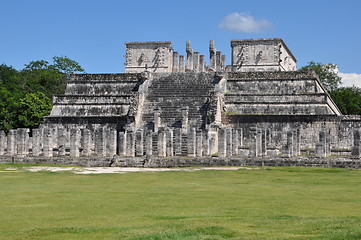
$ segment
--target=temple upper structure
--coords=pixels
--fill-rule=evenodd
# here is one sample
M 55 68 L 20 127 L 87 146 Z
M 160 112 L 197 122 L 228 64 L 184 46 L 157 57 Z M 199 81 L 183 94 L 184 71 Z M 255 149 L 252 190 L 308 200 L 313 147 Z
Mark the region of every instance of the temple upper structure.
M 205 61 L 205 56 L 197 52 L 192 49 L 190 41 L 186 41 L 186 55 L 181 55 L 173 50 L 171 41 L 159 42 L 126 42 L 126 52 L 125 73 L 137 73 L 146 71 L 153 72 L 218 72 L 222 71 L 233 72 L 275 71 L 296 71 L 296 59 L 290 51 L 282 39 L 277 38 L 271 39 L 231 40 L 232 54 L 232 60 L 231 65 L 226 65 L 226 56 L 216 50 L 213 39 L 209 43 L 209 64 Z
M 245 72 L 256 71 L 296 71 L 296 59 L 281 38 L 275 38 L 273 39 L 261 39 L 239 40 L 231 40 L 232 54 L 232 70 L 235 71 Z

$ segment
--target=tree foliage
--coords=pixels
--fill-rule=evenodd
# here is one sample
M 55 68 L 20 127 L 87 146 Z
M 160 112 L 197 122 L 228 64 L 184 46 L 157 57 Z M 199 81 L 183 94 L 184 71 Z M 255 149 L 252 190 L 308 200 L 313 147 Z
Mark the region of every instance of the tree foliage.
M 361 115 L 361 88 L 355 87 L 356 86 L 352 87 L 342 87 L 332 91 L 330 91 L 330 94 L 332 98 L 343 114 L 352 115 Z
M 34 128 L 38 126 L 42 121 L 44 116 L 48 115 L 52 108 L 52 104 L 51 99 L 47 97 L 44 93 L 40 92 L 34 93 L 27 93 L 24 97 L 20 99 L 18 109 L 19 111 L 17 115 L 20 126 L 25 126 L 30 128 Z
M 332 91 L 337 89 L 341 85 L 342 81 L 342 78 L 338 76 L 338 68 L 336 64 L 330 64 L 332 63 L 326 64 L 318 63 L 311 61 L 305 66 L 299 69 L 301 71 L 314 71 L 319 77 L 319 79 L 323 85 L 328 91 Z
M 68 77 L 72 73 L 84 72 L 84 69 L 76 62 L 66 57 L 55 57 L 53 59 L 53 63 L 43 60 L 32 61 L 25 65 L 23 69 L 19 71 L 11 67 L 4 64 L 0 65 L 0 130 L 6 130 L 22 127 L 27 127 L 31 128 L 36 127 L 40 124 L 44 116 L 48 115 L 52 107 L 51 99 L 54 94 L 60 94 L 64 93 Z

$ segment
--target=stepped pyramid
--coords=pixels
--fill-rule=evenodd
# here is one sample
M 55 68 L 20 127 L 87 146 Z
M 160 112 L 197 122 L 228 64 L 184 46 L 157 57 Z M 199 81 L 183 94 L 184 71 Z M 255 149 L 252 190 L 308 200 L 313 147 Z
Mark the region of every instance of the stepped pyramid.
M 315 74 L 295 71 L 296 67 L 296 60 L 282 39 L 260 39 L 256 40 L 231 40 L 232 52 L 232 65 L 226 66 L 225 56 L 214 48 L 214 41 L 210 41 L 210 64 L 207 66 L 203 55 L 193 51 L 188 40 L 186 47 L 186 56 L 180 55 L 172 49 L 171 42 L 138 42 L 126 43 L 126 69 L 124 74 L 78 74 L 72 75 L 68 83 L 65 94 L 54 96 L 54 106 L 50 116 L 45 118 L 47 124 L 85 124 L 92 129 L 94 124 L 107 124 L 113 126 L 120 130 L 130 126 L 154 128 L 154 113 L 159 112 L 162 126 L 179 128 L 185 125 L 184 115 L 187 116 L 187 126 L 203 129 L 213 123 L 221 124 L 221 120 L 233 115 L 241 116 L 280 115 L 290 116 L 305 115 L 341 115 L 339 110 L 319 81 Z
M 194 163 L 209 164 L 241 164 L 238 158 L 243 156 L 252 160 L 256 157 L 275 156 L 290 157 L 301 155 L 324 157 L 334 155 L 361 157 L 361 116 L 343 116 L 321 83 L 315 73 L 297 71 L 295 58 L 281 38 L 267 39 L 231 40 L 232 55 L 231 64 L 227 66 L 225 55 L 216 50 L 213 40 L 209 45 L 209 64 L 206 63 L 205 56 L 193 50 L 188 40 L 184 56 L 173 50 L 171 42 L 136 42 L 126 43 L 125 73 L 115 74 L 75 74 L 70 77 L 65 94 L 54 96 L 52 111 L 40 128 L 30 131 L 24 128 L 9 131 L 5 139 L 5 133 L 0 131 L 0 155 L 15 156 L 23 157 L 30 155 L 36 159 L 41 156 L 47 159 L 55 156 L 70 163 L 92 164 L 102 166 L 112 164 L 124 166 L 183 166 L 189 159 L 198 158 Z M 268 162 L 272 164 L 283 164 L 283 159 L 278 162 Z M 215 156 L 221 157 L 213 162 Z

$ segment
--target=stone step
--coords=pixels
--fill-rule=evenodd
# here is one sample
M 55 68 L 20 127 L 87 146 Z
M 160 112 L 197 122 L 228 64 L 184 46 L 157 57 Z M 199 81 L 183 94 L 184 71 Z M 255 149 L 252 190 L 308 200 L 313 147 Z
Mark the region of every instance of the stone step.
M 291 103 L 326 103 L 328 95 L 321 93 L 315 94 L 298 94 L 286 95 L 264 94 L 225 94 L 225 103 L 235 103 L 239 104 L 246 103 L 270 103 L 268 104 L 277 103 L 282 103 L 286 104 Z
M 322 104 L 299 103 L 291 104 L 276 103 L 272 104 L 264 104 L 248 103 L 246 104 L 227 104 L 226 109 L 227 114 L 260 114 L 283 115 L 329 115 L 334 114 L 333 110 L 326 104 L 328 103 Z

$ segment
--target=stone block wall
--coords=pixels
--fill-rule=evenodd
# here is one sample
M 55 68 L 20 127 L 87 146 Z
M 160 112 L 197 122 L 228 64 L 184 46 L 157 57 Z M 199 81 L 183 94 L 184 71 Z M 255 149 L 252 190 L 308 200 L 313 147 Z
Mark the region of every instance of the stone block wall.
M 341 115 L 341 113 L 328 94 L 321 86 L 316 76 L 309 73 L 295 72 L 259 72 L 255 73 L 228 73 L 226 77 L 227 81 L 225 93 L 225 111 L 231 114 L 261 114 L 284 115 Z
M 47 119 L 48 122 L 52 122 L 52 118 L 68 117 L 82 117 L 87 116 L 91 117 L 104 116 L 126 116 L 129 112 L 132 99 L 132 95 L 133 91 L 137 90 L 137 87 L 142 80 L 141 74 L 79 74 L 75 75 L 72 75 L 67 85 L 66 91 L 64 95 L 58 95 L 54 96 L 53 101 L 54 106 L 50 115 Z

